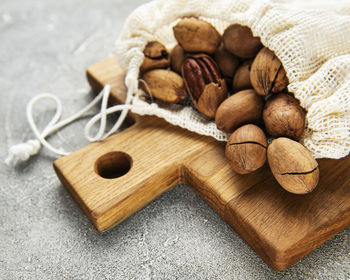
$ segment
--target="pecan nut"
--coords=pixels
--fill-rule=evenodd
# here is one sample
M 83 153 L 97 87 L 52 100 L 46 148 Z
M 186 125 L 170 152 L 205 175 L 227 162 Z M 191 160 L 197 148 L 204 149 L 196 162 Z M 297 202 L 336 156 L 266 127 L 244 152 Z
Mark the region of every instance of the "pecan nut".
M 144 73 L 149 70 L 154 69 L 158 69 L 167 68 L 170 64 L 170 59 L 169 54 L 167 50 L 164 45 L 157 41 L 150 41 L 146 46 L 144 50 L 144 59 L 143 63 L 140 68 L 140 73 Z
M 174 72 L 169 70 L 163 69 L 152 69 L 154 70 L 147 71 L 142 77 L 143 82 L 141 86 L 145 92 L 146 92 L 151 96 L 157 99 L 167 103 L 178 103 L 186 98 L 186 92 L 183 80 L 181 76 Z
M 255 58 L 252 64 L 250 74 L 250 80 L 253 87 L 258 94 L 264 96 L 268 95 L 272 93 L 276 93 L 283 92 L 287 87 L 289 83 L 285 70 L 281 62 L 274 53 L 270 50 L 264 47 L 259 52 Z
M 173 28 L 174 35 L 179 44 L 186 52 L 195 53 L 202 53 L 213 54 L 217 49 L 221 41 L 221 37 L 219 33 L 214 26 L 210 24 L 210 23 L 200 19 L 192 17 L 184 18 L 177 23 Z
M 273 175 L 282 187 L 289 192 L 296 194 L 305 194 L 310 192 L 318 185 L 320 169 L 317 162 L 309 151 L 300 143 L 284 137 L 280 137 L 272 141 L 267 150 L 267 159 Z
M 192 56 L 187 58 L 183 64 L 182 69 L 182 75 L 184 79 L 186 87 L 194 105 L 200 113 L 209 118 L 214 118 L 218 107 L 227 97 L 227 89 L 225 81 L 222 77 L 214 60 L 210 57 L 204 54 L 202 55 Z
M 267 146 L 268 146 L 266 137 L 262 129 L 252 124 L 249 124 L 242 126 L 233 132 L 228 141 L 226 145 L 225 152 L 225 156 L 228 162 L 234 171 L 239 174 L 247 174 L 253 172 L 261 167 L 265 164 L 267 155 Z

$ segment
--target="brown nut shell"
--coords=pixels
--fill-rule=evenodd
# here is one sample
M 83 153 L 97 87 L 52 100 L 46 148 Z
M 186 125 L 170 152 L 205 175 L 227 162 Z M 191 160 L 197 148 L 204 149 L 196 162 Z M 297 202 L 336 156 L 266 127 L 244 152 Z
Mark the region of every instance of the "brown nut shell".
M 231 24 L 224 32 L 223 37 L 223 41 L 226 49 L 233 54 L 242 58 L 251 58 L 255 56 L 261 48 L 262 46 L 261 42 L 259 37 L 254 37 L 250 28 L 246 26 L 244 26 L 237 24 Z
M 216 51 L 219 46 L 221 39 L 220 35 L 216 29 L 209 23 L 203 20 L 196 18 L 192 17 L 190 18 L 185 18 L 181 20 L 173 27 L 174 35 L 179 44 L 183 47 L 186 52 L 199 53 L 205 53 L 212 54 Z
M 262 48 L 255 58 L 252 64 L 250 74 L 250 79 L 253 87 L 258 94 L 265 96 L 272 93 L 278 93 L 284 91 L 288 85 L 289 82 L 284 68 L 281 62 L 273 52 L 266 48 Z
M 147 72 L 142 76 L 142 80 L 146 83 L 146 87 L 144 83 L 141 84 L 144 91 L 145 91 L 153 97 L 159 100 L 169 103 L 176 103 L 186 98 L 186 92 L 183 81 L 182 77 L 176 73 L 172 71 L 163 69 L 155 69 Z
M 177 73 L 181 74 L 182 65 L 185 60 L 186 56 L 186 53 L 182 47 L 178 44 L 172 49 L 172 50 L 170 54 L 171 67 L 173 71 L 177 72 Z
M 319 169 L 317 161 L 312 156 L 310 152 L 301 144 L 288 138 L 281 137 L 274 140 L 272 142 L 268 147 L 267 154 L 269 165 L 274 176 L 280 185 L 289 192 L 297 194 L 305 194 L 310 192 L 317 186 L 319 179 Z
M 163 68 L 167 68 L 170 64 L 170 60 L 168 52 L 164 45 L 157 41 L 152 41 L 147 44 L 144 50 L 144 59 L 143 63 L 140 68 L 140 72 L 143 73 L 147 71 L 152 69 Z
M 234 76 L 233 81 L 233 90 L 236 92 L 241 91 L 247 89 L 251 89 L 253 88 L 251 83 L 250 80 L 250 73 L 251 65 L 252 61 L 246 61 L 238 68 Z
M 234 75 L 239 65 L 239 61 L 237 57 L 232 54 L 225 49 L 223 44 L 222 43 L 214 54 L 214 59 L 216 62 L 223 76 L 226 77 L 232 78 Z
M 264 107 L 264 101 L 262 97 L 256 94 L 255 90 L 249 89 L 237 93 L 228 98 L 223 102 L 221 104 L 218 109 L 215 117 L 215 121 L 218 129 L 226 133 L 231 133 L 240 126 L 244 124 L 257 122 L 261 120 L 263 107 Z
M 297 140 L 302 136 L 305 126 L 305 114 L 299 103 L 295 98 L 288 94 L 284 93 L 280 93 L 271 97 L 266 103 L 263 112 L 263 118 L 267 132 L 272 136 L 277 137 L 283 136 Z
M 266 137 L 263 131 L 258 127 L 252 124 L 248 124 L 241 127 L 236 130 L 230 137 L 226 145 L 225 156 L 230 165 L 235 172 L 241 174 L 247 174 L 252 172 L 258 169 L 264 165 L 266 161 L 267 141 Z
M 195 106 L 198 110 L 200 112 L 207 117 L 211 119 L 213 119 L 220 104 L 226 99 L 227 95 L 227 90 L 225 82 L 222 78 L 218 83 L 211 83 L 206 85 L 203 92 L 201 96 L 198 100 L 198 102 L 194 103 Z

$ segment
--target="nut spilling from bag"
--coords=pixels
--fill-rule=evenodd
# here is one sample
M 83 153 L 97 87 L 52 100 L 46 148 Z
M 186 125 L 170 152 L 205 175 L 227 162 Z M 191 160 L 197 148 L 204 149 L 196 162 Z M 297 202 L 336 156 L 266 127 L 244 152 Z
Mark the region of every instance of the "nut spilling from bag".
M 262 129 L 257 126 L 250 124 L 241 127 L 236 130 L 230 137 L 228 141 L 226 146 L 225 155 L 229 163 L 234 171 L 240 174 L 245 174 L 250 173 L 258 169 L 264 165 L 266 161 L 267 140 L 265 135 Z
M 319 179 L 319 168 L 317 163 L 310 153 L 303 145 L 288 138 L 281 137 L 276 139 L 269 145 L 267 153 L 269 165 L 273 174 L 277 180 L 284 188 L 290 192 L 298 194 L 309 193 L 316 187 Z
M 192 17 L 182 19 L 173 28 L 174 35 L 178 43 L 170 52 L 159 42 L 150 42 L 144 49 L 145 58 L 140 70 L 143 82 L 142 86 L 145 91 L 157 100 L 169 103 L 180 103 L 188 94 L 194 107 L 205 117 L 215 121 L 218 129 L 231 135 L 226 145 L 225 152 L 226 159 L 235 172 L 241 174 L 251 173 L 262 167 L 267 160 L 273 175 L 281 186 L 289 192 L 297 194 L 310 193 L 316 186 L 319 179 L 318 163 L 304 146 L 297 142 L 302 137 L 305 126 L 305 112 L 293 95 L 287 91 L 288 79 L 282 63 L 272 51 L 262 45 L 259 37 L 254 36 L 250 28 L 236 24 L 228 26 L 222 36 L 210 23 L 197 18 Z M 269 146 L 266 138 L 276 138 Z

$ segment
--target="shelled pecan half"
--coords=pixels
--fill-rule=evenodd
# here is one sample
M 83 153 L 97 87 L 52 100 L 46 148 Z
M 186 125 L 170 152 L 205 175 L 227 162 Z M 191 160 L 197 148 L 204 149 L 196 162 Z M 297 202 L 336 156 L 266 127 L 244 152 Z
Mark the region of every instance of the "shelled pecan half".
M 187 58 L 183 64 L 182 69 L 182 75 L 185 81 L 185 85 L 194 105 L 200 113 L 209 118 L 214 118 L 216 111 L 219 106 L 227 97 L 227 88 L 224 80 L 221 76 L 219 69 L 214 60 L 210 56 L 203 54 L 195 55 Z

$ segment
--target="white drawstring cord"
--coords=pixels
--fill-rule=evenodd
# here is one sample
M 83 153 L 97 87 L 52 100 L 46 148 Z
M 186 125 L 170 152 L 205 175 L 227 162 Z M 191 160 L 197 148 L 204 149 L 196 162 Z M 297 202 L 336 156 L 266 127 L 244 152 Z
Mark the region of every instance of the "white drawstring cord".
M 107 109 L 109 94 L 110 96 L 110 85 L 106 85 L 100 93 L 85 107 L 75 114 L 68 118 L 59 122 L 58 122 L 62 114 L 62 103 L 57 97 L 51 94 L 41 94 L 31 99 L 27 106 L 27 119 L 31 128 L 37 138 L 23 143 L 18 144 L 9 148 L 9 154 L 5 161 L 7 165 L 12 166 L 21 161 L 26 161 L 33 155 L 38 154 L 42 145 L 52 152 L 58 155 L 65 155 L 70 154 L 60 149 L 55 148 L 44 139 L 58 130 L 80 118 L 102 99 L 100 113 L 96 114 L 85 126 L 84 133 L 87 140 L 91 142 L 99 141 L 104 139 L 119 129 L 125 118 L 128 111 L 131 107 L 130 103 L 132 98 L 130 89 L 128 92 L 125 104 L 113 106 Z M 56 105 L 56 111 L 54 116 L 41 133 L 39 131 L 33 117 L 33 107 L 35 103 L 43 99 L 51 99 L 55 101 Z M 107 115 L 118 111 L 122 111 L 115 125 L 104 136 L 103 134 L 106 128 L 106 123 Z M 90 133 L 91 127 L 100 119 L 100 126 L 96 136 L 91 136 Z
M 121 114 L 120 116 L 115 124 L 110 130 L 109 132 L 104 135 L 100 137 L 96 137 L 99 135 L 97 135 L 94 137 L 89 136 L 91 127 L 100 119 L 104 118 L 108 115 L 122 110 L 126 110 L 126 113 L 130 108 L 131 110 L 131 105 L 124 104 L 122 105 L 117 105 L 109 108 L 97 114 L 92 118 L 88 122 L 85 127 L 84 132 L 86 139 L 90 141 L 91 142 L 99 141 L 104 139 L 109 136 L 113 133 L 118 129 L 125 118 L 124 117 L 123 119 Z M 104 130 L 105 129 L 102 130 L 100 125 L 100 130 L 101 130 L 103 134 Z M 104 121 L 104 125 L 105 127 L 105 123 Z

